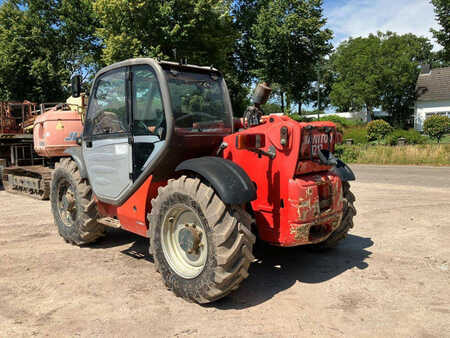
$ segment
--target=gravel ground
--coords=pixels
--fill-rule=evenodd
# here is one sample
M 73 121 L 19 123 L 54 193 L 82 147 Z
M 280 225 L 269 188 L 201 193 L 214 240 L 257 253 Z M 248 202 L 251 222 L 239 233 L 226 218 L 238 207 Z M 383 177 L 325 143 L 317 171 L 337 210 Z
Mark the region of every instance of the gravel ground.
M 355 219 L 355 228 L 336 250 L 321 254 L 309 252 L 302 248 L 270 249 L 256 262 L 252 264 L 249 277 L 235 293 L 211 305 L 201 306 L 183 301 L 165 289 L 148 253 L 147 240 L 121 230 L 111 229 L 104 240 L 94 246 L 81 248 L 66 244 L 58 235 L 51 216 L 49 203 L 0 192 L 0 337 L 19 336 L 221 336 L 353 336 L 450 337 L 450 220 L 450 168 L 378 166 L 353 166 L 358 180 L 352 184 L 358 214 Z

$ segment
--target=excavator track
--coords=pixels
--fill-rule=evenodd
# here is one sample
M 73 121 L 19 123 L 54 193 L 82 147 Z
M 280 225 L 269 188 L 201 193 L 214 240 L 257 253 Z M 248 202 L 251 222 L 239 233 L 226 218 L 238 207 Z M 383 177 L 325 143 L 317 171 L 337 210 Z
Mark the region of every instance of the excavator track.
M 3 184 L 5 191 L 11 193 L 25 195 L 40 200 L 48 200 L 50 193 L 50 185 L 53 169 L 41 166 L 25 166 L 21 167 L 15 167 L 3 168 L 2 176 Z

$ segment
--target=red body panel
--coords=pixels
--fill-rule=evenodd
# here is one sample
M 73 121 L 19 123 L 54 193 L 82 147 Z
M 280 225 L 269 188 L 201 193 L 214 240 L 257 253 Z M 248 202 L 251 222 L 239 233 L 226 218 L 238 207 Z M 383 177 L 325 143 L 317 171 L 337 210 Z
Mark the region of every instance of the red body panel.
M 320 128 L 329 127 L 334 128 L 334 124 L 327 122 L 299 123 L 285 116 L 270 116 L 264 124 L 228 136 L 223 139 L 229 146 L 223 151 L 223 157 L 236 163 L 243 168 L 257 187 L 257 198 L 251 204 L 260 238 L 275 245 L 284 246 L 292 246 L 316 242 L 320 241 L 327 237 L 338 224 L 342 213 L 342 189 L 340 179 L 327 171 L 331 168 L 310 160 L 310 144 L 305 154 L 305 143 L 301 150 L 302 142 L 307 141 L 306 136 L 320 133 Z M 236 145 L 236 136 L 241 134 L 265 134 L 266 138 L 263 150 L 268 152 L 270 147 L 275 147 L 276 155 L 274 159 L 251 150 L 237 150 Z M 315 149 L 327 149 L 330 144 L 331 152 L 334 148 L 333 139 L 328 145 L 328 140 L 322 136 L 315 139 L 325 141 L 314 144 L 313 157 Z M 288 142 L 283 146 L 280 141 L 280 130 L 283 126 L 288 129 Z M 319 185 L 324 185 L 328 191 L 328 196 L 319 195 Z M 329 208 L 321 210 L 319 205 L 322 200 L 329 200 Z M 309 125 L 316 127 L 312 131 L 308 131 L 303 128 Z M 310 235 L 312 226 L 314 235 Z
M 148 238 L 148 224 L 147 215 L 151 210 L 151 200 L 156 197 L 158 188 L 167 184 L 167 182 L 154 182 L 151 175 L 128 200 L 122 205 L 117 207 L 98 201 L 97 202 L 98 209 L 101 215 L 108 217 L 116 217 L 120 223 L 122 228 L 129 231 Z

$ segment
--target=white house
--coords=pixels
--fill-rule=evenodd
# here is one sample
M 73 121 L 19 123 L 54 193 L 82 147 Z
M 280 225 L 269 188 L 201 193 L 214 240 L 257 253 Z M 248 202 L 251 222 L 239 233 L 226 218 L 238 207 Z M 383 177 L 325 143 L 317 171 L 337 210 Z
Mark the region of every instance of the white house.
M 414 124 L 414 128 L 419 131 L 423 131 L 423 124 L 426 118 L 434 114 L 438 114 L 448 116 L 450 117 L 450 67 L 432 69 L 429 67 L 423 67 L 422 71 L 417 80 L 416 89 L 417 99 L 415 105 Z

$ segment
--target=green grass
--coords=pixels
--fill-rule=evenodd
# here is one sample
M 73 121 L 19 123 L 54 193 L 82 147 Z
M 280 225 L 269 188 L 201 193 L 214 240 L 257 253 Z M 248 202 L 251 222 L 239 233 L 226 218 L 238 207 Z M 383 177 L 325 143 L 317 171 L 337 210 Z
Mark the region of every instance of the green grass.
M 337 155 L 345 162 L 349 163 L 372 164 L 385 164 L 408 165 L 450 166 L 450 144 L 423 144 L 419 145 L 395 146 L 371 145 L 361 145 L 345 146 L 347 145 L 338 146 L 336 150 Z
M 356 127 L 346 128 L 344 129 L 343 136 L 344 140 L 347 139 L 352 139 L 355 145 L 356 144 L 365 144 L 368 142 L 367 137 L 367 132 L 365 127 L 363 126 L 354 126 Z
M 448 135 L 444 135 L 441 139 L 440 143 L 445 144 L 450 144 L 450 134 L 446 134 Z

